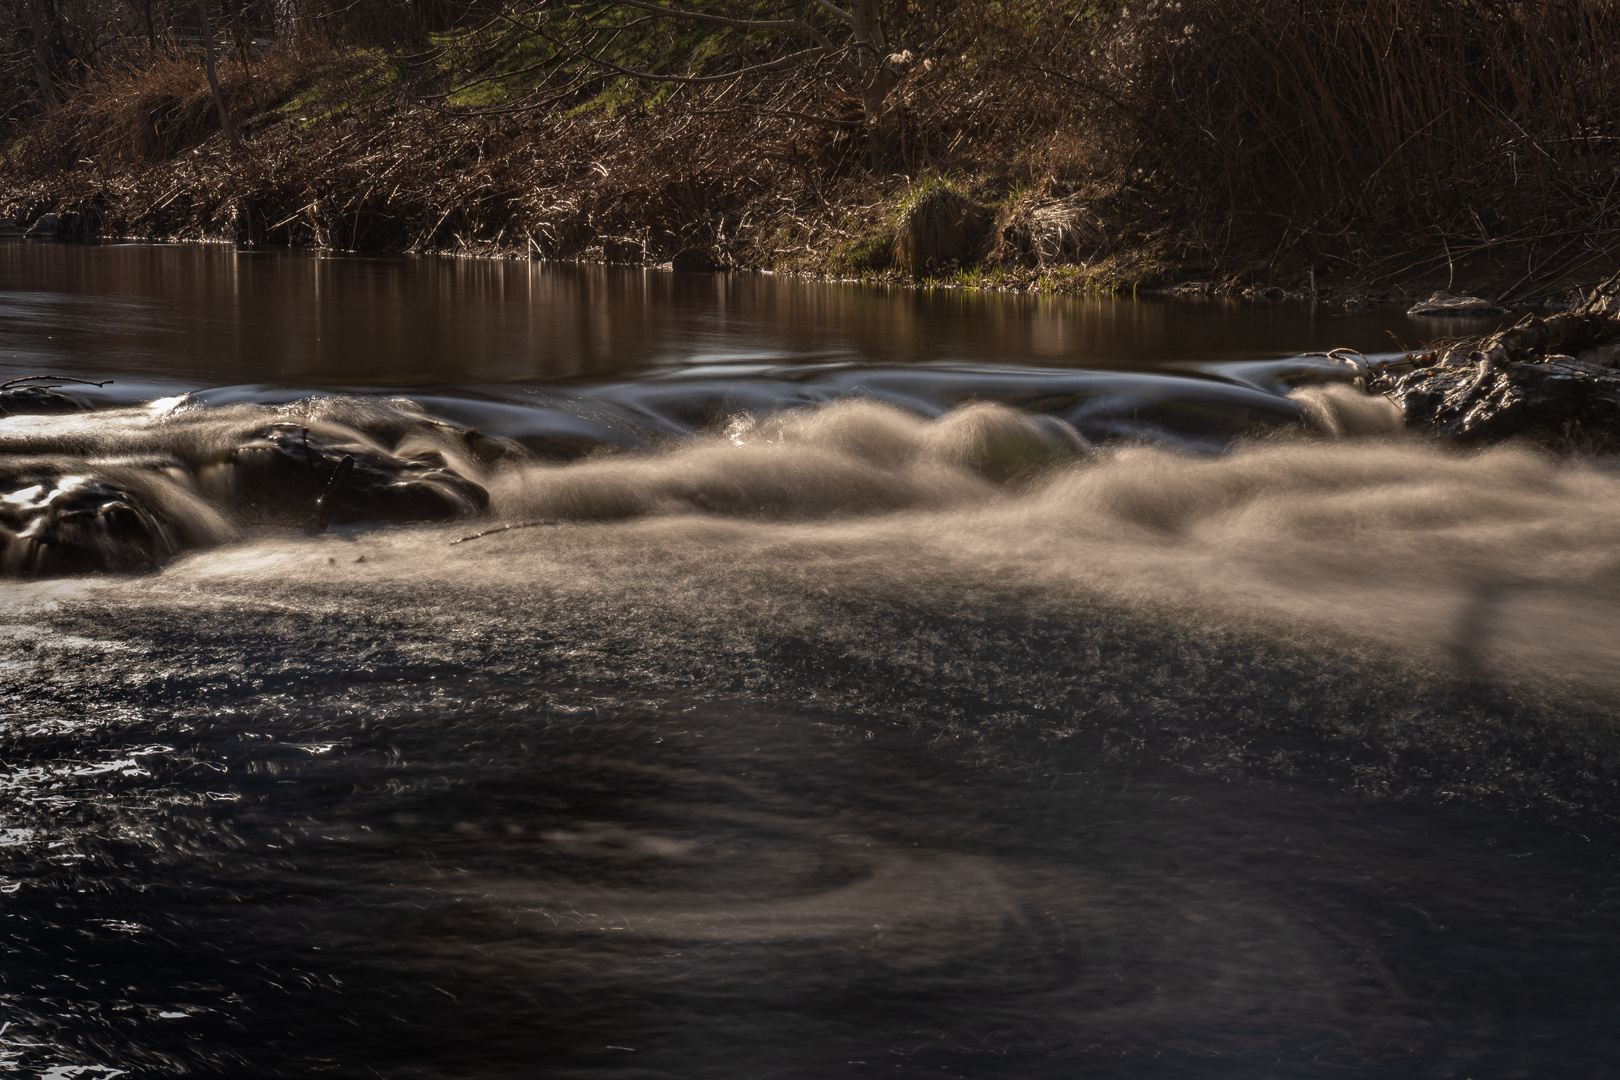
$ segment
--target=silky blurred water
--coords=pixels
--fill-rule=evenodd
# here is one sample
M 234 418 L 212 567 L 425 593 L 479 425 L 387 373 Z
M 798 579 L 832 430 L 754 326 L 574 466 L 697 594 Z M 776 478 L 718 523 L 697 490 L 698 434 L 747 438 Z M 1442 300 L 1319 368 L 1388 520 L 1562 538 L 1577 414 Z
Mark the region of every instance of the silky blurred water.
M 462 262 L 316 259 L 199 249 L 85 248 L 1 245 L 0 350 L 17 371 L 47 368 L 118 383 L 69 389 L 96 412 L 0 420 L 0 454 L 99 469 L 131 454 L 197 455 L 274 415 L 310 425 L 441 418 L 529 448 L 478 473 L 492 504 L 482 519 L 302 532 L 232 520 L 155 573 L 4 580 L 0 602 L 0 1065 L 19 1076 L 755 1077 L 1610 1076 L 1620 1048 L 1616 868 L 1620 476 L 1605 459 L 1555 459 L 1524 447 L 1451 454 L 1366 421 L 1311 435 L 1295 383 L 1344 373 L 1311 349 L 1377 344 L 1402 316 L 1347 319 L 1308 310 L 872 294 L 844 286 Z M 308 397 L 326 386 L 412 388 L 416 406 Z M 1064 451 L 1063 430 L 1094 441 L 1094 453 Z M 311 301 L 311 280 L 345 298 Z

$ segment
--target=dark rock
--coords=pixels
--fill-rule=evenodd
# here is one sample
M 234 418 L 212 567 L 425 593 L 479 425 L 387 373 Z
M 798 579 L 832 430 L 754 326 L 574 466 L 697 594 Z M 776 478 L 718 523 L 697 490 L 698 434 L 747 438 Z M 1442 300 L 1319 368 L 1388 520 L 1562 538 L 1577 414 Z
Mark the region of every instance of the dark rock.
M 24 233 L 17 227 L 14 219 L 8 218 L 0 218 L 0 239 L 13 239 L 23 237 Z
M 476 515 L 487 508 L 488 496 L 483 487 L 453 471 L 441 454 L 427 449 L 402 457 L 357 440 L 346 440 L 294 423 L 283 422 L 259 430 L 250 441 L 231 452 L 225 461 L 232 469 L 229 496 L 251 518 L 301 525 L 307 522 L 345 455 L 354 458 L 351 474 L 328 508 L 333 523 L 346 524 L 369 521 L 406 522 L 452 519 Z
M 99 235 L 101 216 L 98 208 L 92 204 L 83 210 L 65 210 L 58 216 L 57 239 L 65 242 L 78 243 L 89 243 L 95 241 Z
M 28 239 L 45 240 L 55 240 L 74 243 L 87 243 L 95 240 L 99 235 L 102 217 L 100 208 L 94 201 L 84 203 L 80 208 L 62 210 L 58 213 L 48 213 L 39 217 L 25 235 Z
M 63 414 L 83 411 L 83 407 L 71 398 L 48 386 L 26 386 L 0 387 L 0 417 L 21 415 Z
M 1576 358 L 1582 362 L 1605 368 L 1612 368 L 1620 366 L 1620 342 L 1608 342 L 1584 349 L 1579 351 Z
M 1437 437 L 1475 442 L 1525 435 L 1547 443 L 1582 438 L 1606 444 L 1620 442 L 1620 371 L 1582 363 L 1564 355 L 1535 361 L 1498 363 L 1483 358 L 1471 366 L 1434 364 L 1396 379 L 1387 395 L 1404 409 L 1408 426 L 1420 428 Z
M 1370 388 L 1384 393 L 1404 409 L 1407 425 L 1439 438 L 1467 442 L 1491 441 L 1518 436 L 1553 445 L 1575 443 L 1590 447 L 1620 446 L 1620 370 L 1612 365 L 1616 354 L 1608 345 L 1620 335 L 1620 319 L 1597 307 L 1545 318 L 1533 317 L 1487 338 L 1457 343 L 1413 358 L 1411 370 L 1387 370 L 1374 380 Z
M 7 493 L 0 500 L 0 572 L 12 576 L 42 576 L 103 571 L 125 572 L 155 569 L 185 546 L 183 533 L 143 494 L 138 483 L 120 482 L 118 477 L 83 475 L 83 470 L 40 469 L 16 472 L 0 480 Z
M 687 272 L 714 272 L 723 268 L 710 249 L 698 247 L 690 247 L 677 252 L 671 260 L 673 270 Z

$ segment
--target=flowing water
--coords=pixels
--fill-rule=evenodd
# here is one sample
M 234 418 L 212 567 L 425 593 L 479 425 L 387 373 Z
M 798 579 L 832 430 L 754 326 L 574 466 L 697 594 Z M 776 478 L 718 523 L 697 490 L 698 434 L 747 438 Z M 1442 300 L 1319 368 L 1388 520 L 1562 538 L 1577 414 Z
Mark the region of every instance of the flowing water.
M 114 383 L 61 387 L 91 412 L 0 418 L 4 511 L 19 521 L 96 484 L 119 485 L 161 524 L 156 565 L 136 573 L 54 572 L 0 580 L 0 1073 L 57 1078 L 144 1077 L 1605 1077 L 1620 1069 L 1620 734 L 1620 469 L 1513 447 L 1455 454 L 1397 433 L 1388 406 L 1344 387 L 1351 365 L 1306 353 L 1338 346 L 1383 352 L 1469 326 L 1283 305 L 1033 300 L 516 263 L 315 257 L 200 248 L 42 246 L 0 245 L 0 379 L 43 371 Z M 436 512 L 344 522 L 317 536 L 243 494 L 253 474 L 240 446 L 274 437 L 414 469 Z M 13 572 L 40 569 L 47 545 L 8 532 Z

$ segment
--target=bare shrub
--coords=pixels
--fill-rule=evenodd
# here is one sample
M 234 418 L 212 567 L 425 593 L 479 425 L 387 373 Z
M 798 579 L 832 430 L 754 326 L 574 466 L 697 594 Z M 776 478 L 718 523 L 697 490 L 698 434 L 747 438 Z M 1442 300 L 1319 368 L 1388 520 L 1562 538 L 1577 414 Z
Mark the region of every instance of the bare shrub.
M 1620 43 L 1620 7 L 1606 0 L 1524 3 L 1504 0 L 1251 0 L 1237 5 L 1223 0 L 1136 1 L 1096 28 L 1076 81 L 1133 141 L 1134 168 L 1180 198 L 1203 220 L 1229 230 L 1250 229 L 1266 220 L 1353 247 L 1382 226 L 1407 228 L 1458 215 L 1479 215 L 1487 242 L 1496 228 L 1559 217 L 1565 208 L 1598 207 L 1589 185 L 1611 174 L 1616 103 L 1620 103 L 1620 68 L 1612 62 Z

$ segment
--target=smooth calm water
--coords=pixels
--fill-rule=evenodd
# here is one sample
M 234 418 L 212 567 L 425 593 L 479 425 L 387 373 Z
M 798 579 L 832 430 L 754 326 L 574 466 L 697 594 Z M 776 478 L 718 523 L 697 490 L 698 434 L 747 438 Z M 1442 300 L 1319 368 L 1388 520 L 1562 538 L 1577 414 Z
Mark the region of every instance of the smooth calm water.
M 982 363 L 1145 370 L 1198 362 L 1279 357 L 1343 346 L 1384 353 L 1441 334 L 1478 332 L 1478 320 L 1412 320 L 1390 307 L 1354 314 L 1296 304 L 1058 299 L 811 284 L 754 274 L 708 275 L 471 259 L 333 256 L 197 246 L 0 244 L 0 364 L 9 370 L 138 375 L 188 388 L 262 382 L 294 387 L 584 382 L 694 366 L 823 362 Z
M 1374 352 L 1465 328 L 1296 307 L 916 295 L 770 280 L 434 260 L 321 258 L 192 248 L 75 248 L 0 244 L 0 365 L 117 382 L 69 389 L 95 412 L 0 419 L 0 464 L 21 507 L 25 475 L 133 476 L 191 540 L 157 571 L 0 580 L 0 1070 L 22 1076 L 511 1077 L 1605 1077 L 1620 1059 L 1620 742 L 1613 725 L 1620 670 L 1620 475 L 1607 460 L 1556 460 L 1519 448 L 1456 455 L 1384 433 L 1379 403 L 1333 399 L 1341 437 L 1303 437 L 1295 382 L 1336 365 L 1301 353 L 1344 345 Z M 229 449 L 269 425 L 405 454 L 428 445 L 488 491 L 489 508 L 462 521 L 342 525 L 318 537 L 240 511 Z M 467 425 L 509 449 L 473 459 Z

